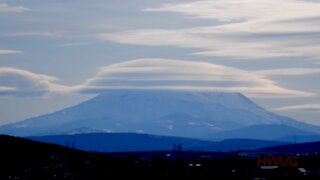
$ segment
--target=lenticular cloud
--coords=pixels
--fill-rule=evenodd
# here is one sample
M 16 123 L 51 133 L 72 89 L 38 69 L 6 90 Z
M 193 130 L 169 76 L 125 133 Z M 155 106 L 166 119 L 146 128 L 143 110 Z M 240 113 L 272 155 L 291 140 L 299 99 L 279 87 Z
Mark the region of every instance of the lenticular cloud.
M 100 68 L 98 72 L 93 78 L 89 79 L 82 85 L 78 86 L 78 90 L 85 93 L 102 93 L 105 91 L 112 89 L 154 89 L 177 90 L 196 90 L 215 91 L 240 92 L 250 96 L 259 97 L 292 97 L 311 96 L 311 93 L 304 92 L 286 89 L 275 84 L 277 83 L 265 78 L 263 75 L 256 74 L 252 72 L 206 62 L 200 62 L 163 59 L 139 59 L 111 65 Z
M 29 71 L 24 70 L 15 68 L 0 68 L 0 95 L 26 96 L 41 96 L 48 93 L 53 92 L 60 92 L 64 91 L 69 88 L 54 82 L 58 80 L 54 77 L 40 74 L 33 73 Z

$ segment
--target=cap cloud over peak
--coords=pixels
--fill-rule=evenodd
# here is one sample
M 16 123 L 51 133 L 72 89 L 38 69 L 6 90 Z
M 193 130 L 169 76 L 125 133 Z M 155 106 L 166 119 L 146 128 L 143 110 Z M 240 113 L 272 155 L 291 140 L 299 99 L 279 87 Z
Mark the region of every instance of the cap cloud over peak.
M 112 89 L 153 89 L 176 90 L 218 91 L 229 92 L 239 92 L 254 97 L 288 97 L 311 96 L 312 93 L 303 92 L 286 89 L 276 85 L 277 84 L 261 75 L 252 72 L 206 62 L 187 61 L 167 59 L 151 59 L 138 59 L 111 65 L 100 68 L 98 72 L 94 77 L 89 79 L 83 84 L 77 87 L 80 92 L 87 93 L 95 93 L 99 94 Z
M 50 93 L 77 93 L 102 94 L 106 91 L 112 90 L 129 89 L 160 90 L 182 90 L 205 91 L 234 92 L 239 92 L 251 97 L 263 98 L 270 97 L 274 98 L 293 97 L 301 97 L 312 96 L 312 93 L 287 89 L 278 85 L 273 81 L 258 73 L 253 72 L 206 62 L 187 61 L 167 59 L 156 59 L 150 58 L 148 59 L 138 59 L 110 65 L 106 66 L 100 68 L 94 77 L 87 79 L 84 83 L 73 86 L 62 85 L 57 82 L 57 78 L 50 76 L 40 74 L 36 74 L 28 71 L 14 68 L 0 68 L 0 95 L 31 96 L 40 96 Z

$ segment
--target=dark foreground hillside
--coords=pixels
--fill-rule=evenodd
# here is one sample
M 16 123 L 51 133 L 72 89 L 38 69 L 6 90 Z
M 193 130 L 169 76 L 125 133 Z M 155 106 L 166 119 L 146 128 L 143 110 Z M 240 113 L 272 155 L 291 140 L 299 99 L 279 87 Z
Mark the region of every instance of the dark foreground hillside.
M 267 157 L 266 162 L 267 168 L 261 166 L 261 161 L 264 157 L 260 157 L 260 165 L 257 164 L 257 156 L 251 155 L 242 155 L 246 153 L 234 152 L 227 153 L 217 152 L 183 152 L 178 148 L 174 151 L 115 153 L 102 153 L 86 152 L 51 144 L 41 143 L 19 138 L 7 136 L 0 136 L 0 169 L 0 180 L 11 179 L 83 179 L 170 179 L 174 178 L 179 179 L 257 179 L 291 179 L 295 178 L 302 179 L 319 179 L 320 170 L 320 157 L 316 155 L 308 156 L 300 156 L 295 159 L 297 164 L 272 161 L 269 165 L 268 162 L 271 157 Z M 274 163 L 279 163 L 276 169 Z M 285 154 L 282 160 L 286 159 Z
M 260 149 L 256 150 L 258 151 L 271 152 L 286 153 L 290 153 L 309 154 L 318 154 L 320 151 L 320 141 L 315 141 L 317 142 L 311 142 L 295 144 L 291 144 L 274 146 Z

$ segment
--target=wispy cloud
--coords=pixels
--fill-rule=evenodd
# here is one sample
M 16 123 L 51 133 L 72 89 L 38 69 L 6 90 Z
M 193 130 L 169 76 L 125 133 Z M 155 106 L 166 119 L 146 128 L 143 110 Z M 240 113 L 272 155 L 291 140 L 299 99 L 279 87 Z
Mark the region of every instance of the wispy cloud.
M 67 92 L 68 87 L 55 83 L 58 80 L 54 77 L 41 74 L 36 74 L 28 71 L 15 68 L 5 68 L 1 67 L 0 70 L 0 95 L 25 96 L 41 96 L 48 93 L 55 92 Z
M 279 86 L 273 81 L 260 74 L 231 67 L 204 62 L 185 61 L 168 59 L 139 59 L 106 66 L 100 68 L 94 77 L 90 78 L 81 84 L 73 86 L 67 86 L 57 83 L 56 77 L 33 73 L 29 71 L 13 68 L 0 68 L 0 95 L 29 96 L 41 96 L 50 93 L 79 93 L 102 94 L 106 91 L 117 89 L 138 89 L 161 90 L 184 90 L 207 91 L 232 92 L 239 92 L 251 97 L 260 98 L 277 98 L 300 97 L 305 97 L 314 96 L 313 93 L 289 89 Z
M 47 37 L 62 37 L 63 35 L 63 33 L 59 32 L 12 32 L 10 33 L 5 33 L 2 35 L 9 37 L 26 37 L 30 36 Z
M 314 94 L 311 93 L 287 89 L 279 86 L 274 82 L 258 74 L 230 67 L 204 62 L 196 62 L 165 59 L 138 59 L 102 67 L 94 77 L 88 80 L 83 84 L 77 87 L 80 92 L 87 93 L 94 93 L 98 94 L 111 89 L 155 89 L 178 90 L 219 91 L 234 92 L 240 92 L 252 97 L 263 98 L 270 97 L 275 98 L 312 96 Z
M 22 6 L 12 6 L 7 4 L 1 3 L 0 4 L 0 13 L 20 13 L 30 11 L 30 9 Z
M 150 12 L 173 12 L 185 14 L 194 18 L 202 18 L 215 20 L 220 22 L 215 25 L 204 27 L 197 27 L 186 29 L 144 29 L 115 33 L 103 34 L 99 37 L 105 40 L 121 43 L 152 46 L 173 46 L 185 48 L 197 48 L 200 50 L 193 54 L 208 56 L 221 56 L 230 57 L 236 59 L 255 59 L 281 57 L 307 57 L 313 59 L 320 59 L 320 2 L 316 1 L 276 0 L 220 0 L 214 1 L 202 0 L 193 2 L 178 4 L 166 4 L 159 8 L 152 8 L 143 10 Z
M 74 42 L 72 43 L 66 43 L 58 45 L 58 47 L 68 47 L 81 46 L 85 45 L 85 43 L 79 42 Z
M 208 19 L 214 19 L 227 22 L 234 21 L 241 21 L 270 18 L 268 19 L 279 18 L 295 18 L 308 16 L 309 17 L 315 17 L 315 15 L 319 15 L 318 9 L 319 5 L 317 1 L 291 0 L 236 0 L 238 1 L 230 0 L 200 0 L 198 1 L 189 2 L 183 3 L 175 3 L 165 4 L 161 7 L 155 8 L 150 8 L 144 9 L 144 11 L 159 12 L 170 12 L 181 13 L 186 14 L 191 16 L 189 17 Z
M 22 51 L 16 50 L 12 50 L 0 49 L 0 55 L 13 54 L 15 54 L 22 53 Z
M 274 69 L 264 70 L 254 71 L 254 73 L 255 73 L 268 76 L 294 76 L 303 75 L 316 74 L 320 74 L 320 68 L 285 68 L 281 69 Z
M 285 111 L 320 111 L 320 104 L 304 104 L 300 105 L 287 106 L 279 108 L 276 110 Z

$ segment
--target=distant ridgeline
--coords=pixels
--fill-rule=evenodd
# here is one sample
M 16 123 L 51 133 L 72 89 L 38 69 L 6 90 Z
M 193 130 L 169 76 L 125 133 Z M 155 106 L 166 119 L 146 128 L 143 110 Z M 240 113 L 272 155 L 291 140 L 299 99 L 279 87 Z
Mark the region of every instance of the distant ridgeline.
M 0 135 L 0 159 L 1 157 L 0 165 L 1 169 L 0 174 L 0 179 L 102 179 L 159 179 L 171 178 L 194 179 L 213 179 L 217 178 L 230 179 L 283 179 L 284 176 L 287 179 L 319 179 L 320 173 L 319 156 L 311 155 L 300 155 L 292 159 L 294 156 L 279 155 L 274 156 L 271 153 L 267 158 L 272 160 L 271 164 L 260 164 L 265 162 L 262 158 L 259 165 L 256 156 L 246 156 L 243 154 L 251 154 L 255 152 L 262 151 L 221 152 L 184 151 L 182 146 L 181 152 L 178 148 L 176 150 L 164 151 L 128 152 L 107 153 L 85 152 L 74 149 L 56 145 L 37 142 L 20 138 Z M 277 149 L 285 146 L 272 147 L 272 151 L 276 151 Z M 287 156 L 290 158 L 287 164 L 285 164 Z M 289 165 L 296 162 L 297 166 L 293 165 Z M 291 148 L 287 144 L 286 149 Z M 272 164 L 281 162 L 284 164 Z
M 312 125 L 297 121 L 288 117 L 280 116 L 263 109 L 246 97 L 239 93 L 192 91 L 147 90 L 110 90 L 87 101 L 77 105 L 53 113 L 31 118 L 21 122 L 5 125 L 0 127 L 0 133 L 21 136 L 33 136 L 73 134 L 105 132 L 140 133 L 180 137 L 184 137 L 217 140 L 233 138 L 250 138 L 268 140 L 292 141 L 295 135 L 298 142 L 304 142 L 303 136 L 313 137 L 313 141 L 319 139 L 320 128 Z

